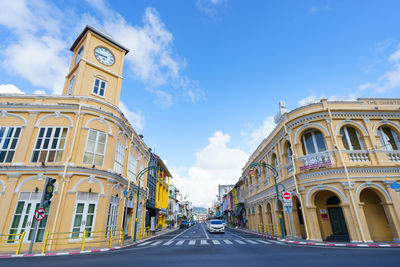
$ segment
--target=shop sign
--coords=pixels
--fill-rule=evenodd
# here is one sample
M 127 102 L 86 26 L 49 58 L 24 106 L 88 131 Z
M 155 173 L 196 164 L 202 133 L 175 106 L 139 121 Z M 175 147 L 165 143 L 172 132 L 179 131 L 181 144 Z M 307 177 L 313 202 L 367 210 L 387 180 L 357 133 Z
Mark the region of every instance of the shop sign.
M 328 218 L 327 210 L 325 209 L 320 209 L 320 212 L 322 221 L 329 221 L 329 216 Z

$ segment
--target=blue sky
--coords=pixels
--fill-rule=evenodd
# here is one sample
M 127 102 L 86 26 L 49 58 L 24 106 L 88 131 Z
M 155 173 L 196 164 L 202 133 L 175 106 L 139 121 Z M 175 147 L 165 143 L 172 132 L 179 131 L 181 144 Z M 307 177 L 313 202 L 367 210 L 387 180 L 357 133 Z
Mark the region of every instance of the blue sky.
M 60 93 L 71 57 L 70 45 L 87 24 L 109 33 L 115 40 L 128 47 L 131 51 L 126 58 L 122 88 L 122 108 L 138 133 L 143 133 L 146 144 L 164 159 L 174 176 L 174 182 L 184 194 L 188 193 L 195 205 L 206 205 L 216 196 L 218 184 L 235 183 L 240 176 L 241 169 L 254 149 L 274 127 L 272 116 L 276 113 L 279 101 L 284 99 L 289 109 L 324 98 L 348 100 L 360 97 L 400 97 L 400 42 L 399 1 L 236 1 L 232 0 L 106 1 L 98 0 L 76 1 L 42 1 L 2 0 L 0 6 L 0 92 L 38 93 L 55 94 Z

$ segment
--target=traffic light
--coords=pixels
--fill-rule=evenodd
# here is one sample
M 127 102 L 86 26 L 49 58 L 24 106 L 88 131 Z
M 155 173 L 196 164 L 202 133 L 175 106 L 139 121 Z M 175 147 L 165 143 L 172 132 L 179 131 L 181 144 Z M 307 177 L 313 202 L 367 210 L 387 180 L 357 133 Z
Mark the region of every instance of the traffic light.
M 54 191 L 54 184 L 56 181 L 56 179 L 51 178 L 47 178 L 46 180 L 45 191 L 44 189 L 43 205 L 41 205 L 45 208 L 50 206 L 51 202 L 51 198 L 52 198 Z

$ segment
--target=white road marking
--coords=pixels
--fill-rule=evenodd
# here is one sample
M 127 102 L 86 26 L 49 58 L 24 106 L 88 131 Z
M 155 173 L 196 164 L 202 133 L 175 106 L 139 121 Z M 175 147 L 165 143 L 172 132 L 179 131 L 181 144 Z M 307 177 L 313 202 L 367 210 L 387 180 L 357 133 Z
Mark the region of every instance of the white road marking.
M 176 245 L 182 245 L 183 244 L 185 240 L 181 240 L 177 242 Z
M 208 244 L 207 240 L 201 240 L 200 243 L 202 245 L 208 245 Z
M 197 240 L 190 240 L 189 243 L 189 245 L 195 245 L 196 241 Z
M 174 241 L 170 240 L 165 243 L 162 245 L 169 245 L 173 243 L 173 242 Z
M 238 243 L 240 244 L 244 244 L 246 243 L 240 240 L 234 240 Z
M 257 241 L 265 244 L 269 244 L 270 246 L 271 243 L 267 241 L 261 240 L 257 240 Z
M 218 245 L 221 243 L 217 240 L 212 240 L 212 241 L 214 245 Z
M 151 246 L 155 246 L 163 242 L 164 241 L 156 241 L 155 243 L 151 244 Z
M 174 237 L 171 239 L 169 240 L 171 241 L 175 239 L 189 230 L 191 228 L 189 228 L 187 229 Z
M 246 239 L 247 242 L 251 244 L 260 244 L 252 240 Z
M 274 240 L 269 240 L 269 242 L 272 242 L 280 245 L 284 245 L 286 243 L 282 243 Z
M 207 239 L 210 239 L 206 231 L 205 226 L 203 228 L 204 232 L 206 235 Z
M 222 240 L 227 244 L 234 244 L 229 240 Z
M 137 246 L 144 246 L 149 244 L 154 241 L 148 241 L 143 243 L 142 243 Z

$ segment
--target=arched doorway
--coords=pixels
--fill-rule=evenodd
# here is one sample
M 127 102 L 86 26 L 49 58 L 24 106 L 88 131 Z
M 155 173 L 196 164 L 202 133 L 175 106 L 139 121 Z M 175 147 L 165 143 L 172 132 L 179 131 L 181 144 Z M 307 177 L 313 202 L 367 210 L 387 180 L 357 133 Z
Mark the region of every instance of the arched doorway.
M 293 204 L 292 209 L 292 219 L 294 230 L 294 235 L 302 238 L 306 238 L 306 235 L 304 221 L 301 204 L 297 196 L 293 196 L 292 199 Z
M 381 203 L 384 201 L 381 198 L 374 190 L 369 188 L 366 188 L 360 192 L 360 202 L 364 204 L 363 207 L 366 220 L 370 234 L 372 240 L 376 242 L 383 241 L 393 241 L 393 236 L 392 232 L 390 228 L 390 224 L 388 220 L 384 209 Z
M 331 241 L 344 242 L 349 242 L 350 240 L 346 223 L 344 215 L 341 206 L 340 207 L 341 202 L 337 195 L 330 191 L 325 190 L 317 193 L 315 197 L 315 205 L 317 208 L 317 214 L 320 227 L 321 235 L 323 240 Z
M 258 215 L 258 221 L 257 230 L 259 226 L 262 227 L 259 225 L 264 225 L 263 218 L 262 210 L 262 206 L 260 204 L 257 209 Z M 262 228 L 260 228 L 260 231 L 262 231 Z
M 279 199 L 280 211 L 281 209 L 282 220 L 284 231 L 285 237 L 287 234 L 287 229 L 285 217 L 285 214 L 282 203 Z M 278 215 L 277 213 L 278 223 L 277 221 L 278 225 L 279 231 L 281 231 L 280 225 L 279 214 L 279 210 L 277 211 Z

